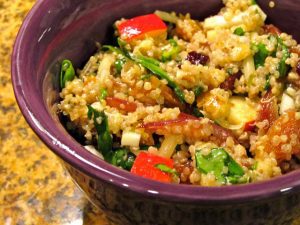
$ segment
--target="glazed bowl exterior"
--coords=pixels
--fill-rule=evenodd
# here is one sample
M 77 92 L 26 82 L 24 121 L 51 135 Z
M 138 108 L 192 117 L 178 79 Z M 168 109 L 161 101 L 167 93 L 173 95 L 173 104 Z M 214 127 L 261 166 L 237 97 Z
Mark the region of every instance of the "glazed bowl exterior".
M 39 0 L 28 15 L 23 24 L 16 40 L 12 57 L 12 78 L 15 94 L 21 110 L 30 126 L 51 150 L 61 158 L 74 180 L 94 204 L 105 211 L 110 219 L 117 224 L 126 225 L 181 225 L 198 224 L 205 225 L 212 224 L 273 225 L 289 224 L 300 215 L 300 171 L 295 171 L 287 175 L 267 181 L 255 184 L 212 188 L 165 184 L 138 177 L 104 162 L 85 150 L 63 127 L 56 113 L 55 103 L 59 100 L 59 62 L 66 57 L 74 62 L 75 67 L 80 68 L 96 50 L 96 42 L 109 42 L 112 38 L 112 25 L 115 20 L 124 17 L 130 17 L 152 12 L 157 9 L 185 13 L 189 12 L 195 18 L 204 18 L 218 11 L 222 5 L 220 0 L 196 0 L 192 1 L 178 0 L 153 1 L 141 0 Z M 268 8 L 268 0 L 259 2 L 268 14 L 270 21 L 279 26 L 282 30 L 293 34 L 296 39 L 300 40 L 300 33 L 297 29 L 300 24 L 300 7 L 297 1 L 285 0 L 276 3 L 275 9 Z

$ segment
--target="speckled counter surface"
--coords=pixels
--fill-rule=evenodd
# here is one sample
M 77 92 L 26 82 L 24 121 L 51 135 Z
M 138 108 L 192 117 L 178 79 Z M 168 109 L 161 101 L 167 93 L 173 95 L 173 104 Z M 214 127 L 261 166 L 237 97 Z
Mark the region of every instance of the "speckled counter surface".
M 35 1 L 31 0 L 0 0 L 0 113 L 0 225 L 106 225 L 110 224 L 103 213 L 92 207 L 81 192 L 72 181 L 61 165 L 57 157 L 40 141 L 27 124 L 19 110 L 15 100 L 11 83 L 10 72 L 10 57 L 14 40 L 21 23 L 29 9 L 31 8 Z
M 10 57 L 14 40 L 21 23 L 29 9 L 31 8 L 35 1 L 31 0 L 0 0 L 0 225 L 112 225 L 106 218 L 104 213 L 94 208 L 75 185 L 60 163 L 57 157 L 40 141 L 27 124 L 19 110 L 15 100 L 11 83 L 10 72 Z M 300 225 L 300 220 L 296 220 L 292 225 Z

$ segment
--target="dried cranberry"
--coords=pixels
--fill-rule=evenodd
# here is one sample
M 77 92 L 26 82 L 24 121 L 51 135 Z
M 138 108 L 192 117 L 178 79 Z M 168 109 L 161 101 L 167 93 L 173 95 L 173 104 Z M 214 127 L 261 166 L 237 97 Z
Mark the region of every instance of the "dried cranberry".
M 226 79 L 220 86 L 220 88 L 224 89 L 225 90 L 233 90 L 234 88 L 235 80 L 240 79 L 241 75 L 242 77 L 242 73 L 241 71 L 237 72 L 239 73 L 233 74 Z
M 296 70 L 299 76 L 300 74 L 300 59 L 297 64 Z
M 188 54 L 186 60 L 190 61 L 192 63 L 190 64 L 199 65 L 206 65 L 209 60 L 209 56 L 206 55 L 201 53 L 198 53 L 194 51 L 193 51 L 189 53 Z

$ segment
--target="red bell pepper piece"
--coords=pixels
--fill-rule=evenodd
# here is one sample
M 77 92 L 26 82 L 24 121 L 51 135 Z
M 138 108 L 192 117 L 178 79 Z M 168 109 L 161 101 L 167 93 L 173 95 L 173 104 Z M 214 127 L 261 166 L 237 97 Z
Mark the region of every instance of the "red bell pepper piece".
M 244 131 L 254 132 L 256 127 L 256 121 L 254 120 L 255 121 L 250 121 L 245 124 Z
M 137 107 L 136 103 L 132 102 L 129 102 L 125 100 L 113 97 L 107 97 L 106 100 L 106 104 L 111 107 L 118 108 L 116 109 L 123 110 L 129 112 L 135 112 Z
M 170 183 L 171 181 L 171 174 L 164 172 L 157 168 L 155 166 L 159 164 L 163 164 L 167 166 L 172 169 L 174 168 L 174 163 L 172 159 L 169 159 L 159 156 L 145 152 L 141 152 L 137 156 L 131 169 L 131 173 L 150 179 L 162 182 L 165 182 Z
M 158 36 L 165 33 L 166 35 L 167 27 L 166 25 L 157 15 L 153 14 L 149 14 L 147 15 L 139 16 L 125 21 L 123 22 L 117 27 L 120 35 L 121 39 L 128 41 L 130 41 L 134 39 L 143 38 L 145 34 L 149 35 L 150 36 Z

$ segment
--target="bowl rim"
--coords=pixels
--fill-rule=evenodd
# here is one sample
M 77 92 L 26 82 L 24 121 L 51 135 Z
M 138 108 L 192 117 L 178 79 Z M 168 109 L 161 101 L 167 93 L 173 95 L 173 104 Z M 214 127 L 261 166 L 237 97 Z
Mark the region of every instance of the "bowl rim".
M 19 31 L 15 41 L 11 58 L 12 83 L 16 99 L 20 109 L 27 122 L 33 130 L 46 145 L 57 155 L 72 166 L 95 179 L 100 180 L 127 191 L 130 191 L 146 197 L 153 197 L 162 199 L 167 201 L 191 203 L 214 204 L 219 203 L 226 204 L 239 203 L 260 200 L 277 197 L 288 194 L 298 192 L 300 188 L 300 170 L 296 171 L 265 181 L 243 185 L 237 185 L 217 187 L 203 187 L 180 184 L 170 184 L 157 182 L 134 175 L 129 172 L 122 170 L 99 159 L 86 150 L 74 140 L 72 141 L 64 139 L 64 137 L 58 137 L 53 133 L 45 132 L 45 126 L 39 122 L 38 113 L 37 111 L 32 110 L 22 86 L 22 82 L 18 82 L 22 79 L 22 65 L 27 61 L 22 58 L 20 53 L 21 49 L 25 48 L 24 43 L 25 36 L 30 30 L 38 16 L 41 10 L 45 10 L 50 5 L 54 3 L 49 0 L 41 0 L 36 2 L 33 7 L 27 15 Z M 53 120 L 49 113 L 48 117 Z M 63 143 L 67 140 L 67 144 Z

